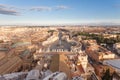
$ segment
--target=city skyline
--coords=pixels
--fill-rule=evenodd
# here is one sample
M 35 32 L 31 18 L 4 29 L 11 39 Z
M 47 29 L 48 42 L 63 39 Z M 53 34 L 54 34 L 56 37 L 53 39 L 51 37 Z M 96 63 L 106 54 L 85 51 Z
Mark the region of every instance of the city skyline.
M 23 0 L 0 0 L 0 25 L 7 24 L 44 24 L 48 25 L 55 24 L 95 24 L 93 23 L 100 24 L 120 24 L 120 1 L 118 0 L 48 0 L 31 0 L 27 1 Z

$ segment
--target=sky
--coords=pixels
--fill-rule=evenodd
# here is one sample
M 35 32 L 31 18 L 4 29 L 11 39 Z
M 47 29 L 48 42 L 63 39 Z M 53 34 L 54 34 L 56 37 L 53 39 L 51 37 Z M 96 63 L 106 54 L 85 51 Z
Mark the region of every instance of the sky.
M 105 24 L 103 23 L 110 24 L 120 24 L 120 0 L 0 0 L 0 24 L 37 24 L 80 24 L 97 23 L 101 24 L 99 23 Z

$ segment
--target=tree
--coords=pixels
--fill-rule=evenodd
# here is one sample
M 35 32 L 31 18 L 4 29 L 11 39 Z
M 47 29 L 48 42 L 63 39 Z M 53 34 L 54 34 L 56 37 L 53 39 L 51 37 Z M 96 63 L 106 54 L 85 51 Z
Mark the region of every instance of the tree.
M 102 78 L 102 80 L 112 80 L 112 76 L 110 75 L 110 71 L 111 70 L 107 69 Z

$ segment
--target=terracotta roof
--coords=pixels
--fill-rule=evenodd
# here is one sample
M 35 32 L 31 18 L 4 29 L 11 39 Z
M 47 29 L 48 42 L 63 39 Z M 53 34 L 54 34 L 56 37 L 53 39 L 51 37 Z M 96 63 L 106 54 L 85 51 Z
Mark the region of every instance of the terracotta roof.
M 73 72 L 75 73 L 71 73 L 71 77 L 74 77 L 79 76 L 81 75 L 77 72 Z
M 80 74 L 86 73 L 85 72 L 83 68 L 82 65 L 77 65 L 77 67 L 79 71 Z

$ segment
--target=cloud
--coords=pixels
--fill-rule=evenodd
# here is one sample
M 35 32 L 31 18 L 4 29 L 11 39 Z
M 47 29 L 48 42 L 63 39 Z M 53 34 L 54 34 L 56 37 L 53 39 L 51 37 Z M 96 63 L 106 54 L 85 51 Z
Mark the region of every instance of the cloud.
M 14 6 L 10 6 L 12 7 L 9 7 L 9 9 L 20 10 L 27 10 L 23 8 L 18 8 Z
M 2 4 L 0 4 L 0 14 L 7 15 L 11 15 L 18 16 L 20 13 L 16 10 L 10 8 L 12 7 Z
M 2 4 L 0 4 L 0 14 L 5 15 L 12 15 L 17 16 L 21 14 L 20 12 L 17 12 L 22 10 L 27 11 L 25 10 L 34 11 L 40 11 L 38 12 L 45 11 L 53 11 L 60 10 L 69 9 L 69 7 L 64 5 L 56 6 L 52 7 L 46 6 L 41 6 L 33 7 L 29 9 L 25 9 L 24 7 L 24 9 L 18 8 L 14 6 Z
M 5 5 L 1 4 L 0 3 L 0 8 L 5 8 Z
M 16 10 L 12 10 L 2 9 L 0 7 L 0 14 L 9 15 L 15 15 L 15 16 L 19 15 L 19 12 L 15 11 Z
M 38 7 L 34 7 L 29 10 L 33 11 L 51 11 L 53 9 L 50 7 L 45 6 L 42 6 Z
M 67 6 L 62 5 L 60 6 L 56 6 L 55 8 L 56 10 L 60 10 L 69 9 L 69 7 Z
M 62 5 L 60 6 L 51 7 L 45 6 L 40 6 L 31 8 L 30 11 L 49 11 L 60 10 L 69 9 L 69 7 L 67 6 Z

